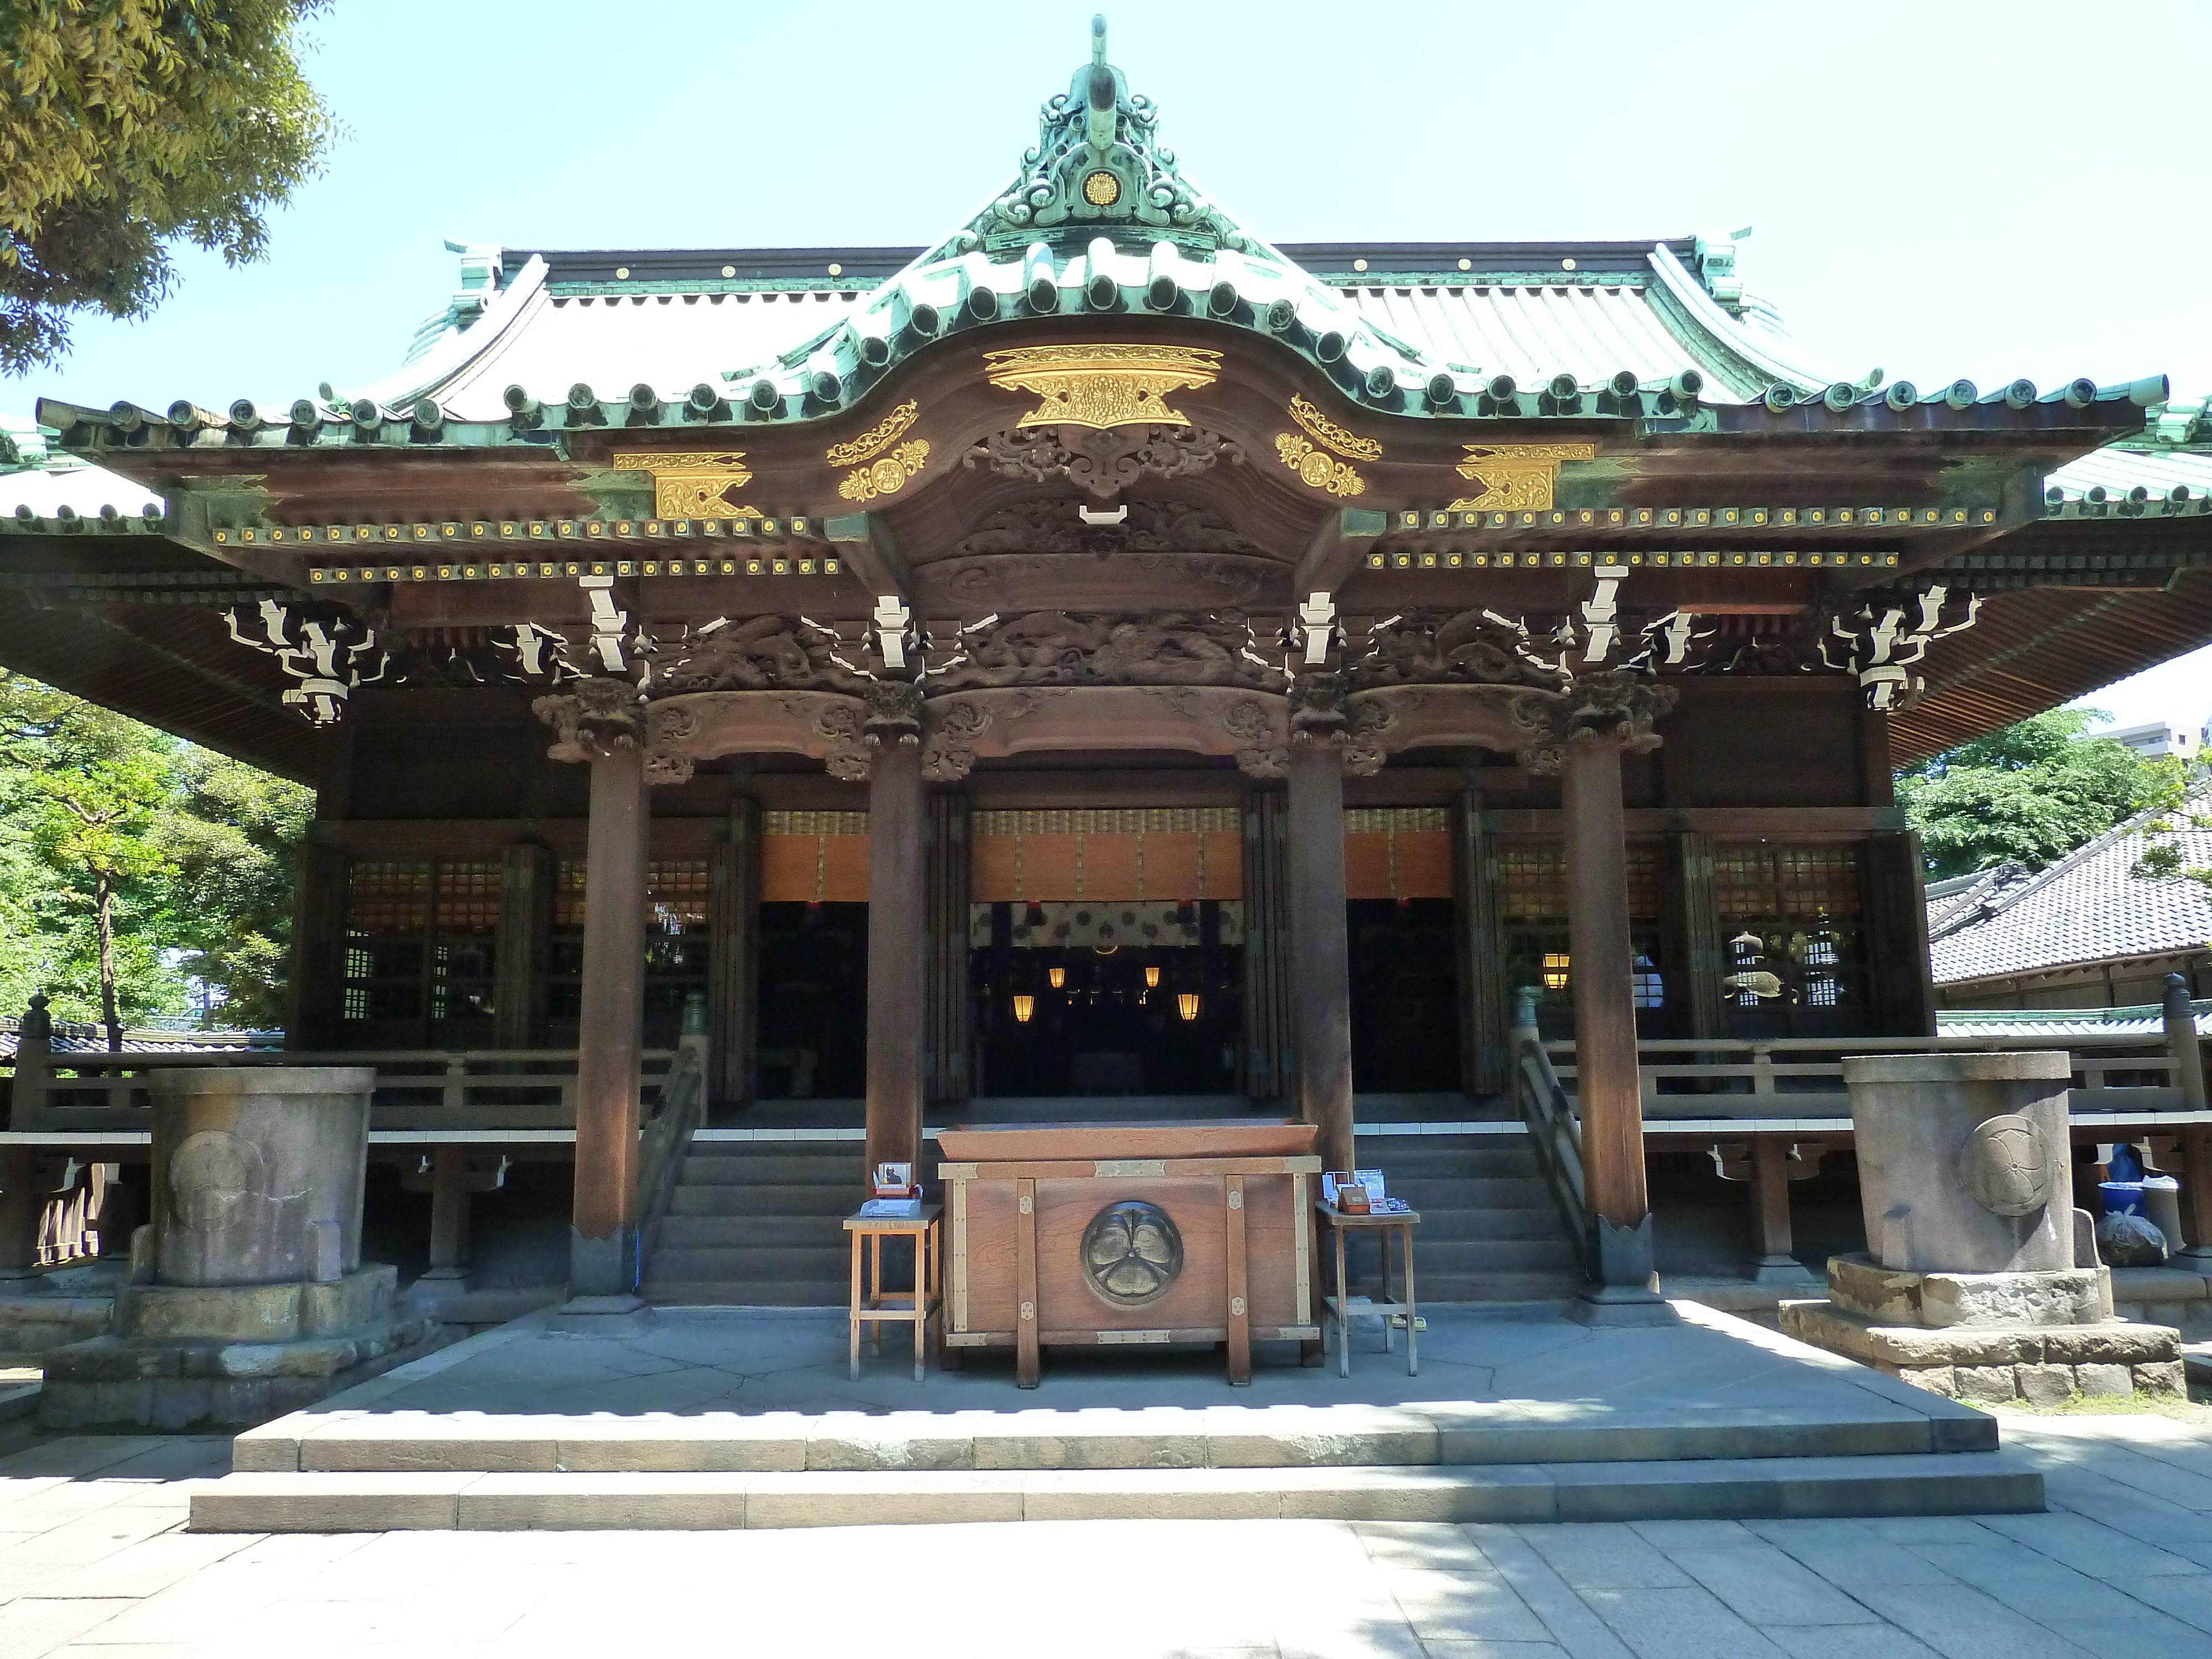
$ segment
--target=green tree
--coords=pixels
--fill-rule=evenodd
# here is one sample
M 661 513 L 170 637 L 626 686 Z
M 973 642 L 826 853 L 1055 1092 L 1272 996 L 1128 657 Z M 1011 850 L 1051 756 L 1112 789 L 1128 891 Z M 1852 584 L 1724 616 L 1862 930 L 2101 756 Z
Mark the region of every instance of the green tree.
M 108 1028 L 110 1048 L 119 1047 L 122 1024 L 118 948 L 118 903 L 131 915 L 160 910 L 173 867 L 166 848 L 166 809 L 173 803 L 172 763 L 174 743 L 118 714 L 12 676 L 0 685 L 0 753 L 18 772 L 15 793 L 27 847 L 49 876 L 45 898 L 89 918 L 94 945 L 94 962 L 101 1022 Z
M 20 1010 L 33 990 L 46 990 L 58 1018 L 101 1019 L 113 1031 L 131 1019 L 184 1011 L 188 975 L 220 994 L 226 1021 L 268 1027 L 281 1023 L 293 879 L 293 853 L 313 807 L 312 792 L 20 677 L 0 673 L 0 1006 Z
M 261 258 L 267 244 L 266 213 L 315 173 L 337 129 L 298 64 L 301 22 L 327 0 L 8 0 L 0 6 L 0 374 L 56 359 L 66 348 L 69 313 L 87 307 L 115 317 L 144 316 L 167 295 L 175 277 L 167 248 L 179 239 L 221 253 L 233 265 Z
M 2090 726 L 2106 717 L 2095 710 L 2061 709 L 2042 714 L 1906 769 L 1898 779 L 1898 796 L 1912 826 L 1919 832 L 1929 869 L 1936 878 L 1967 873 L 2009 860 L 2035 870 L 2055 861 L 2158 799 L 2168 783 L 2158 763 L 2142 763 L 2118 741 L 2086 735 Z
M 283 1023 L 296 849 L 313 814 L 313 792 L 229 758 L 187 746 L 179 756 L 176 774 L 182 793 L 182 811 L 168 823 L 168 850 L 178 875 L 173 943 L 191 954 L 186 964 L 194 976 L 222 994 L 224 1024 L 271 1030 Z

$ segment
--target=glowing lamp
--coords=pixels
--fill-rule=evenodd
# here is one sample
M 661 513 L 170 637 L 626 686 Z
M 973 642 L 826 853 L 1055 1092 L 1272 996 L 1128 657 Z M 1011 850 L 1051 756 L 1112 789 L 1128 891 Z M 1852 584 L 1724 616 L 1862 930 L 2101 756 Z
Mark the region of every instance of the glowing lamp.
M 1066 973 L 1065 968 L 1056 966 L 1048 969 L 1048 977 L 1050 986 L 1056 990 L 1063 988 L 1065 983 Z
M 1145 981 L 1148 988 L 1157 988 L 1160 982 L 1161 970 L 1158 965 L 1152 964 L 1144 968 Z
M 1015 995 L 1012 999 L 1012 1012 L 1017 1023 L 1028 1024 L 1034 1014 L 1035 999 L 1033 995 L 1024 994 Z
M 1186 1022 L 1194 1021 L 1198 1016 L 1200 1006 L 1200 998 L 1198 994 L 1194 992 L 1183 992 L 1177 994 L 1177 1008 L 1181 1018 Z

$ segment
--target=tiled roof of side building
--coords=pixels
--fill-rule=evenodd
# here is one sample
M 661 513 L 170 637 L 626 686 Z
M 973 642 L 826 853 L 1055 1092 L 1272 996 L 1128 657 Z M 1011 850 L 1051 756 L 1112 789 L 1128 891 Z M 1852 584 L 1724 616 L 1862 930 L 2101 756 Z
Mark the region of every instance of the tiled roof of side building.
M 2016 865 L 1979 873 L 1962 887 L 1948 883 L 1930 887 L 1928 902 L 1934 978 L 1943 984 L 2048 970 L 2074 964 L 2201 950 L 2212 941 L 2212 893 L 2187 877 L 2137 875 L 2136 868 L 2153 841 L 2174 846 L 2183 866 L 2212 866 L 2212 827 L 2197 827 L 2197 818 L 2212 820 L 2212 782 L 2198 784 L 2180 809 L 2153 809 L 2136 815 L 2040 872 L 2024 877 Z M 2161 821 L 2172 828 L 2154 834 L 2150 826 Z

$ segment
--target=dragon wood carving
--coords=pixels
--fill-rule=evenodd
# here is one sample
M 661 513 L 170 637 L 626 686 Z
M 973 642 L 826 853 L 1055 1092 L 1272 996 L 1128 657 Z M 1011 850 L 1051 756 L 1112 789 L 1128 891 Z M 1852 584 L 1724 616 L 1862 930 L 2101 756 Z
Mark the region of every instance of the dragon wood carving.
M 1280 690 L 1286 677 L 1259 654 L 1250 623 L 1240 613 L 1094 616 L 1040 611 L 996 621 L 990 628 L 966 637 L 961 656 L 931 680 L 933 690 L 1025 685 L 1212 685 Z
M 968 452 L 962 463 L 968 467 L 986 466 L 1003 476 L 1037 483 L 1065 479 L 1102 500 L 1114 499 L 1143 477 L 1181 477 L 1205 471 L 1223 460 L 1241 460 L 1243 453 L 1233 441 L 1195 426 L 1119 428 L 1090 430 L 1061 426 L 1019 429 L 991 434 Z

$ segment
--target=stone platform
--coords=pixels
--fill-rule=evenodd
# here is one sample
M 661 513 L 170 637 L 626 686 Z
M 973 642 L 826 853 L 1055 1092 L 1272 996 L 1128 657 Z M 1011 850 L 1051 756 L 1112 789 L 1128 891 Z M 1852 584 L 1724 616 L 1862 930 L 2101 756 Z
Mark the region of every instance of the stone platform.
M 2111 1273 L 2102 1267 L 2024 1273 L 1942 1273 L 1884 1269 L 1863 1256 L 1844 1256 L 1829 1261 L 1827 1299 L 1781 1304 L 1778 1322 L 1785 1334 L 1950 1398 L 2056 1405 L 2077 1395 L 2095 1397 L 2186 1394 L 2186 1382 L 2177 1329 L 2115 1318 Z
M 1041 1392 L 1018 1391 L 1010 1364 L 978 1363 L 915 1383 L 893 1353 L 848 1380 L 842 1311 L 664 1309 L 655 1329 L 617 1340 L 562 1337 L 539 1315 L 476 1338 L 238 1437 L 232 1474 L 193 1498 L 195 1531 L 738 1528 L 1054 1518 L 1297 1516 L 1352 1520 L 1523 1521 L 1913 1515 L 2040 1510 L 2041 1477 L 2000 1451 L 1995 1419 L 1723 1314 L 1685 1304 L 1668 1327 L 1591 1329 L 1553 1307 L 1429 1306 L 1418 1378 L 1370 1337 L 1358 1340 L 1352 1377 L 1298 1365 L 1294 1345 L 1260 1345 L 1249 1389 L 1225 1387 L 1214 1351 L 1066 1351 L 1049 1355 Z

